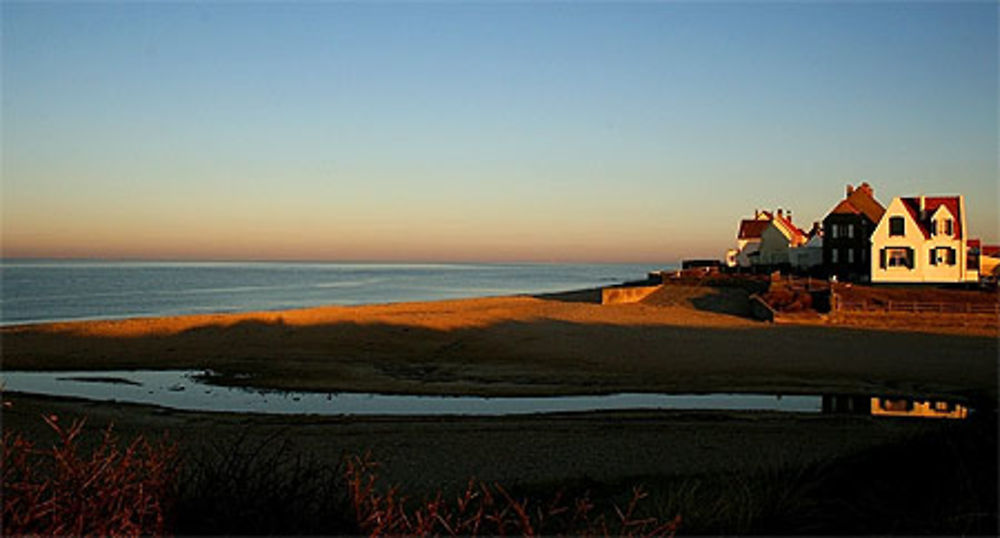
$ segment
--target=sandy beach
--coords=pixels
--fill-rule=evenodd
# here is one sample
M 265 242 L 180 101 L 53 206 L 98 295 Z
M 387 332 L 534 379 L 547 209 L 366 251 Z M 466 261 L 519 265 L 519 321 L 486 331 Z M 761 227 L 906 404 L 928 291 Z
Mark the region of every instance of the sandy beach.
M 583 301 L 585 292 L 538 297 L 522 296 L 264 312 L 67 323 L 9 327 L 2 329 L 4 369 L 135 369 L 210 368 L 223 374 L 223 382 L 286 389 L 494 395 L 661 391 L 665 392 L 754 391 L 793 393 L 842 392 L 899 392 L 996 397 L 997 341 L 995 335 L 963 335 L 805 325 L 773 325 L 744 318 L 738 291 L 677 286 L 643 304 L 601 305 Z
M 595 393 L 634 391 L 907 394 L 944 395 L 996 401 L 997 344 L 995 336 L 770 324 L 746 318 L 746 295 L 741 291 L 676 286 L 640 304 L 604 306 L 590 302 L 593 292 L 248 313 L 19 326 L 2 329 L 4 370 L 210 368 L 223 374 L 222 383 L 284 389 L 495 395 Z M 883 531 L 887 521 L 908 522 L 901 528 L 950 529 L 948 521 L 930 515 L 916 522 L 913 502 L 924 500 L 936 507 L 945 500 L 922 493 L 859 517 L 858 510 L 881 505 L 888 484 L 954 483 L 940 493 L 962 487 L 959 504 L 990 505 L 995 473 L 968 479 L 959 472 L 965 466 L 988 467 L 995 455 L 996 431 L 988 407 L 980 421 L 883 420 L 869 416 L 727 411 L 625 411 L 489 418 L 461 417 L 320 417 L 179 411 L 151 406 L 8 394 L 3 427 L 44 443 L 54 438 L 38 415 L 56 414 L 64 421 L 85 416 L 91 436 L 111 423 L 121 436 L 170 434 L 190 457 L 227 452 L 235 445 L 254 448 L 275 438 L 290 444 L 286 456 L 335 465 L 343 455 L 370 452 L 382 464 L 381 485 L 398 484 L 410 495 L 458 494 L 472 477 L 546 495 L 567 488 L 612 497 L 642 483 L 650 488 L 656 513 L 667 518 L 682 512 L 690 532 L 771 532 L 779 528 L 808 533 L 816 524 L 845 533 Z M 929 458 L 951 466 L 929 467 L 914 475 L 913 464 Z

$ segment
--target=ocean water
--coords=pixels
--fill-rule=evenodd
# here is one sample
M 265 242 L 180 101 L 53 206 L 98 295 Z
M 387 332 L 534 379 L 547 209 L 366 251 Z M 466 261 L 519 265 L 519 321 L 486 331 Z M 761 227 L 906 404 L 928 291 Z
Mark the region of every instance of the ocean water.
M 7 325 L 69 320 L 127 318 L 217 312 L 273 310 L 334 304 L 341 305 L 368 304 L 549 292 L 595 287 L 644 278 L 649 271 L 673 268 L 669 265 L 602 264 L 406 264 L 234 262 L 140 262 L 102 261 L 5 260 L 0 263 L 0 324 Z

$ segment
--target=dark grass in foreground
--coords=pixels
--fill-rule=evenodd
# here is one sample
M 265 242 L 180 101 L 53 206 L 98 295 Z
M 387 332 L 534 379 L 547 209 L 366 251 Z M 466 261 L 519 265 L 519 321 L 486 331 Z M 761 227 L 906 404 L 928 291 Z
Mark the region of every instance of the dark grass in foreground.
M 523 497 L 516 498 L 500 485 L 470 481 L 466 493 L 456 499 L 444 499 L 440 493 L 431 499 L 413 500 L 395 487 L 383 489 L 377 486 L 376 463 L 369 457 L 348 456 L 335 468 L 301 457 L 292 457 L 289 445 L 274 436 L 261 442 L 218 445 L 183 463 L 177 457 L 176 446 L 170 443 L 150 444 L 141 436 L 122 448 L 109 427 L 97 447 L 82 457 L 80 438 L 84 420 L 76 420 L 65 430 L 54 416 L 44 418 L 60 438 L 52 448 L 37 448 L 18 434 L 5 432 L 3 439 L 3 535 L 283 534 L 428 535 L 473 536 L 563 534 L 582 536 L 673 536 L 680 519 L 636 518 L 636 507 L 646 496 L 638 487 L 626 507 L 612 506 L 614 517 L 601 510 L 585 495 L 566 499 L 560 493 L 542 504 Z
M 5 431 L 3 436 L 2 459 L 3 535 L 25 534 L 57 536 L 163 534 L 168 531 L 166 520 L 172 498 L 171 489 L 175 483 L 177 455 L 176 445 L 165 439 L 152 443 L 140 436 L 123 445 L 108 428 L 93 450 L 81 450 L 79 439 L 85 422 L 81 418 L 64 427 L 55 415 L 42 417 L 58 435 L 58 443 L 48 448 L 39 448 L 20 435 Z
M 304 455 L 279 433 L 265 440 L 223 439 L 181 460 L 169 442 L 148 443 L 140 437 L 124 445 L 107 432 L 98 440 L 84 440 L 78 422 L 67 428 L 51 420 L 60 440 L 50 448 L 36 448 L 14 433 L 4 432 L 3 461 L 4 534 L 305 534 L 620 535 L 719 534 L 997 534 L 997 442 L 995 414 L 919 434 L 909 439 L 819 463 L 677 477 L 635 476 L 612 482 L 591 481 L 506 488 L 500 484 L 471 481 L 466 491 L 453 496 L 408 497 L 405 490 L 380 482 L 376 463 L 365 457 L 347 456 L 335 466 Z

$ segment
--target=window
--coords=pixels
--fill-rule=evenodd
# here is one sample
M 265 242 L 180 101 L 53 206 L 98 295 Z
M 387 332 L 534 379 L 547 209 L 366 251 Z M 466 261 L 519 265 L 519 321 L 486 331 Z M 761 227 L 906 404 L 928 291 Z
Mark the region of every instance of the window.
M 929 261 L 931 265 L 947 264 L 952 266 L 956 264 L 956 252 L 954 248 L 946 247 L 939 247 L 930 250 Z
M 909 267 L 909 261 L 906 255 L 906 251 L 903 249 L 893 248 L 895 249 L 889 249 L 888 254 L 888 267 Z
M 931 222 L 931 235 L 946 235 L 951 236 L 954 232 L 954 228 L 952 219 L 948 219 L 938 220 L 936 219 Z
M 895 399 L 881 398 L 881 406 L 883 410 L 900 412 L 911 411 L 913 408 L 913 401 L 906 399 Z
M 913 249 L 906 247 L 894 247 L 890 248 L 883 248 L 880 252 L 880 267 L 883 268 L 905 267 L 911 269 L 913 268 Z
M 854 249 L 852 248 L 847 250 L 848 258 L 848 263 L 854 264 Z M 848 229 L 851 230 L 850 226 Z
M 836 239 L 838 236 L 839 225 L 837 224 L 832 224 L 831 227 L 831 238 Z
M 838 263 L 838 250 L 836 249 L 832 249 L 831 254 L 832 257 L 831 260 L 834 264 Z
M 889 222 L 889 236 L 905 236 L 905 222 L 903 217 L 890 217 Z
M 850 239 L 854 237 L 854 225 L 852 224 L 848 224 L 847 227 L 847 235 Z

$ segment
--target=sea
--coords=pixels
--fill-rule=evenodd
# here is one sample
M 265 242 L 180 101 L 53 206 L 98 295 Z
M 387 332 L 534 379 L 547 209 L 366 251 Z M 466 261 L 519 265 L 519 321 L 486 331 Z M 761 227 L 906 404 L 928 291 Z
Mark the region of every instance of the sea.
M 596 287 L 644 278 L 649 271 L 673 269 L 677 265 L 637 264 L 511 264 L 417 263 L 219 262 L 101 261 L 17 259 L 0 261 L 0 326 L 59 321 L 132 318 L 204 313 L 220 313 L 286 309 L 328 305 L 354 305 L 555 292 Z

